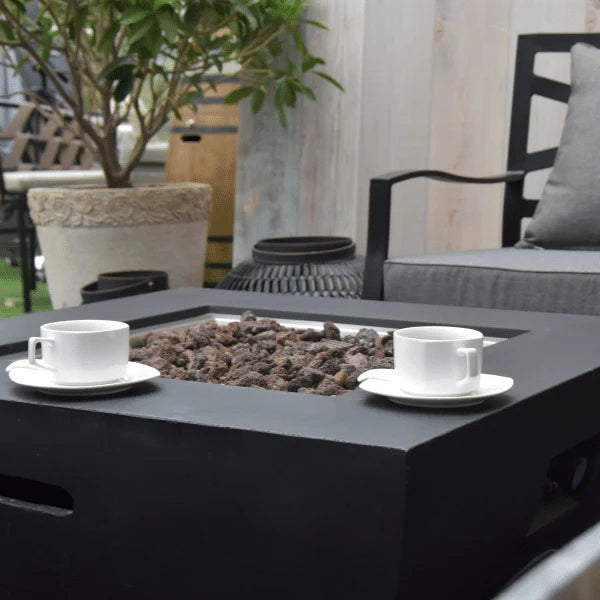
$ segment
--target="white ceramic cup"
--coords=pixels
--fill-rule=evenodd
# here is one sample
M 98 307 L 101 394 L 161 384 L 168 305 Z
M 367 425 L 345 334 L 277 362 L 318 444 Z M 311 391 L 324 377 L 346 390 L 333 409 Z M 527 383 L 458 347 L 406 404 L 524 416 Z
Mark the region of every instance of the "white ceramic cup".
M 40 337 L 30 337 L 28 345 L 28 362 L 34 367 L 52 371 L 54 382 L 66 385 L 91 385 L 124 380 L 127 371 L 129 350 L 129 325 L 123 322 L 104 320 L 73 320 L 43 324 L 40 329 Z M 37 359 L 35 353 L 39 343 L 42 348 L 42 360 Z
M 483 336 L 481 332 L 471 329 L 441 326 L 420 326 L 396 330 L 393 335 L 395 372 L 399 380 L 398 384 L 403 390 L 416 395 L 459 395 L 471 393 L 479 389 L 482 360 Z

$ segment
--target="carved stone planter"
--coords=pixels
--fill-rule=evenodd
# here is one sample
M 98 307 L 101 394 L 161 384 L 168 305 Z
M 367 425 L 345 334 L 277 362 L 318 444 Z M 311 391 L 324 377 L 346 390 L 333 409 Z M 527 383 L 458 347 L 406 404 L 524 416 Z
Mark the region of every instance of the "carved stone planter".
M 171 287 L 190 286 L 202 286 L 211 190 L 207 184 L 186 183 L 147 186 L 123 189 L 84 187 L 56 188 L 35 188 L 28 192 L 28 203 L 31 216 L 35 224 L 43 255 L 51 300 L 54 308 L 78 305 L 81 301 L 80 290 L 82 286 L 96 279 L 99 273 L 109 271 L 150 269 L 167 271 Z

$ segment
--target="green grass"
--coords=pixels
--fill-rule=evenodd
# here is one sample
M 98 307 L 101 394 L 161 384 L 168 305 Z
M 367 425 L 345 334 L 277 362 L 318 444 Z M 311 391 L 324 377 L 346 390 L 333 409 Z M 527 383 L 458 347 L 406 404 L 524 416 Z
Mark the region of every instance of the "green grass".
M 24 314 L 24 309 L 23 292 L 20 267 L 14 267 L 10 266 L 2 259 L 0 259 L 0 318 L 20 315 Z M 37 282 L 35 290 L 31 292 L 32 308 L 33 313 L 52 309 L 46 283 Z

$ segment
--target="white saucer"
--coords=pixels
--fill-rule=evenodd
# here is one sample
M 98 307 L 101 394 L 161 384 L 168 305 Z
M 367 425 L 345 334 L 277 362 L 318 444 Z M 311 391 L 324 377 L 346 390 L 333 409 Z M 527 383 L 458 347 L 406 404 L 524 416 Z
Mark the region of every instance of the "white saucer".
M 31 366 L 27 360 L 19 360 L 10 364 L 6 369 L 9 377 L 14 383 L 37 390 L 50 395 L 67 396 L 90 396 L 111 394 L 123 391 L 138 383 L 160 376 L 160 372 L 156 369 L 144 364 L 133 362 L 128 362 L 127 373 L 123 380 L 109 383 L 89 385 L 68 385 L 58 384 L 53 381 L 51 372 Z
M 477 391 L 460 395 L 415 395 L 400 389 L 397 380 L 389 377 L 393 374 L 393 369 L 372 369 L 361 374 L 358 379 L 360 388 L 365 391 L 385 396 L 394 402 L 411 406 L 428 407 L 461 407 L 473 405 L 483 402 L 486 398 L 501 394 L 507 391 L 513 386 L 514 382 L 512 378 L 503 376 L 487 374 L 481 374 L 481 382 L 480 387 Z

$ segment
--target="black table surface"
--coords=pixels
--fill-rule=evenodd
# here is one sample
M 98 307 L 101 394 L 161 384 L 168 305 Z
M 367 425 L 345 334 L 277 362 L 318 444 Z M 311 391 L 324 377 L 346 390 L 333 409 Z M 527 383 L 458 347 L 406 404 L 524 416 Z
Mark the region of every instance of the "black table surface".
M 414 408 L 393 403 L 386 398 L 358 390 L 336 397 L 328 397 L 162 379 L 154 380 L 117 395 L 90 399 L 55 397 L 14 385 L 5 373 L 0 379 L 0 399 L 88 411 L 95 411 L 170 421 L 249 430 L 406 450 L 493 416 L 528 398 L 541 398 L 546 391 L 564 389 L 565 384 L 586 376 L 596 381 L 600 373 L 600 319 L 596 317 L 441 306 L 276 295 L 189 288 L 181 288 L 146 295 L 0 320 L 0 369 L 25 354 L 27 337 L 38 335 L 40 325 L 47 322 L 70 319 L 114 319 L 128 322 L 133 330 L 154 325 L 163 327 L 170 322 L 208 313 L 240 314 L 248 309 L 260 316 L 355 323 L 392 329 L 415 324 L 440 324 L 466 326 L 481 330 L 485 335 L 509 338 L 484 350 L 483 372 L 512 377 L 516 383 L 510 391 L 471 407 L 447 409 Z

